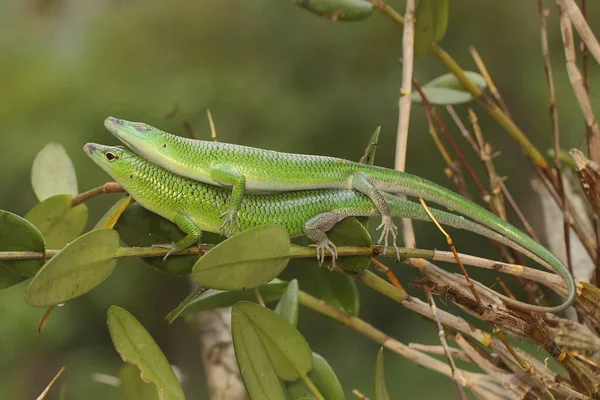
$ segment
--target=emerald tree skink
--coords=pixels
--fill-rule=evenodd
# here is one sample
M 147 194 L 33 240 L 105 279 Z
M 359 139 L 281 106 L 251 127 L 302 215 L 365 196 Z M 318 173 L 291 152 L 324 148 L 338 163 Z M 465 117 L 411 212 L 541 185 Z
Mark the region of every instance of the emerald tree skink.
M 84 146 L 84 151 L 115 180 L 143 207 L 175 223 L 186 233 L 185 237 L 173 245 L 171 252 L 195 245 L 200 240 L 202 231 L 220 232 L 221 216 L 228 208 L 229 190 L 209 185 L 171 173 L 123 148 L 89 143 Z M 292 237 L 304 234 L 317 244 L 317 257 L 322 261 L 326 251 L 336 258 L 336 247 L 327 237 L 326 232 L 338 222 L 350 216 L 374 216 L 379 212 L 367 196 L 352 190 L 309 190 L 266 195 L 245 195 L 240 203 L 238 222 L 241 230 L 260 225 L 275 224 L 283 226 Z M 474 232 L 511 247 L 560 274 L 566 282 L 569 294 L 565 303 L 555 307 L 543 307 L 530 305 L 512 300 L 507 302 L 516 307 L 527 310 L 545 312 L 556 312 L 566 309 L 575 299 L 575 286 L 573 280 L 562 264 L 541 246 L 530 249 L 486 227 L 451 213 L 432 209 L 434 216 L 445 225 Z M 382 193 L 392 216 L 431 221 L 423 208 L 418 204 Z

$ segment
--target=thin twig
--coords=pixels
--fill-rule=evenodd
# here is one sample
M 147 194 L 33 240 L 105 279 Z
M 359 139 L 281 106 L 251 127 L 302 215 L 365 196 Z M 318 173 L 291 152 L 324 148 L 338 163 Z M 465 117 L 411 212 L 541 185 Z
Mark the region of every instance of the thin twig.
M 210 130 L 211 134 L 211 138 L 214 142 L 218 141 L 217 136 L 215 125 L 211 114 L 210 109 L 207 108 L 207 114 L 209 122 Z
M 438 125 L 438 126 L 450 144 L 453 150 L 469 175 L 473 179 L 483 198 L 485 199 L 488 194 L 484 186 L 481 182 L 468 162 L 461 149 L 453 139 L 449 131 L 427 98 L 426 94 L 422 91 L 420 86 L 416 82 L 412 81 L 416 89 L 420 94 L 425 108 L 428 109 Z
M 435 345 L 426 345 L 419 343 L 409 343 L 408 345 L 409 347 L 423 352 L 432 354 L 437 355 L 445 355 L 447 350 L 451 355 L 452 357 L 463 361 L 471 363 L 472 361 L 468 355 L 464 351 L 448 346 L 446 350 L 443 346 Z
M 562 9 L 567 12 L 569 18 L 575 27 L 584 43 L 598 63 L 600 64 L 600 44 L 587 23 L 586 19 L 574 0 L 557 0 L 557 2 Z
M 121 193 L 125 191 L 119 183 L 115 182 L 108 182 L 103 185 L 79 194 L 71 199 L 71 206 L 74 207 L 92 198 L 103 194 L 116 193 Z
M 46 398 L 46 396 L 53 385 L 65 370 L 65 367 L 63 366 L 54 377 L 47 386 L 44 390 L 37 398 L 37 400 L 42 400 Z
M 485 80 L 487 85 L 499 106 L 500 106 L 508 118 L 512 118 L 509 111 L 507 106 L 504 101 L 500 93 L 491 77 L 483 60 L 474 46 L 470 46 L 469 50 L 478 68 Z
M 455 257 L 456 260 L 476 301 L 481 304 L 482 303 L 481 299 L 472 282 L 463 264 L 455 247 L 451 237 L 444 229 L 431 212 L 428 207 L 424 199 L 419 197 L 421 204 L 431 219 L 438 228 L 446 238 L 447 243 Z
M 402 83 L 400 91 L 397 135 L 396 142 L 395 169 L 401 171 L 405 171 L 408 134 L 412 101 L 411 97 L 414 53 L 414 24 L 415 0 L 407 0 L 404 20 L 403 43 L 402 72 Z M 416 247 L 416 241 L 411 219 L 404 218 L 402 221 L 403 225 L 403 234 L 404 242 L 407 247 Z
M 594 115 L 590 99 L 585 89 L 583 82 L 583 78 L 576 64 L 576 54 L 574 45 L 574 41 L 570 16 L 571 12 L 566 12 L 562 6 L 559 6 L 559 11 L 561 32 L 564 48 L 568 75 L 577 99 L 585 119 L 586 126 L 589 127 L 591 135 L 588 138 L 588 144 L 590 157 L 595 163 L 600 163 L 600 128 Z M 571 4 L 572 0 L 556 0 L 561 4 Z
M 455 363 L 448 346 L 445 335 L 444 329 L 438 317 L 437 312 L 437 307 L 434 299 L 431 293 L 431 291 L 426 288 L 425 290 L 438 330 L 438 336 L 441 344 L 443 348 L 452 372 L 452 379 L 455 384 L 457 390 L 459 395 L 460 399 L 465 400 L 467 399 L 466 392 L 465 394 L 463 386 L 462 377 L 458 373 Z

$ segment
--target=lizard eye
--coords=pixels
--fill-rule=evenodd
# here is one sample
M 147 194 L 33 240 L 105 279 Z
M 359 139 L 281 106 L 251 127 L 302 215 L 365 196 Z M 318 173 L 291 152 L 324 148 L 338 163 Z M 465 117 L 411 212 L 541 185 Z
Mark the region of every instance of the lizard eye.
M 112 161 L 118 159 L 118 158 L 115 154 L 111 152 L 107 152 L 105 155 L 107 160 L 110 161 Z

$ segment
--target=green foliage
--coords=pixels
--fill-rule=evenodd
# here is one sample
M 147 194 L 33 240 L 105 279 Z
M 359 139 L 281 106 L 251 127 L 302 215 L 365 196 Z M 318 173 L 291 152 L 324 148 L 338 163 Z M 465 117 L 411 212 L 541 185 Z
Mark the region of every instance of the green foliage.
M 449 0 L 420 0 L 415 12 L 415 28 L 414 51 L 417 56 L 426 54 L 430 49 L 432 44 L 436 44 L 442 40 L 445 34 L 447 28 L 449 13 Z
M 123 400 L 160 400 L 160 393 L 156 385 L 145 381 L 141 378 L 140 371 L 137 367 L 132 364 L 127 363 L 123 363 L 119 371 L 118 377 L 120 381 L 120 385 L 119 387 L 121 394 Z
M 338 246 L 355 246 L 372 248 L 372 239 L 365 226 L 354 217 L 350 217 L 336 224 L 328 233 L 329 239 Z M 337 263 L 344 269 L 355 272 L 359 272 L 368 268 L 370 264 L 370 256 L 345 256 L 338 259 Z
M 313 360 L 313 367 L 308 376 L 318 389 L 321 394 L 328 400 L 345 400 L 344 392 L 340 382 L 334 371 L 326 360 L 314 351 L 312 354 Z M 286 383 L 286 389 L 291 399 L 296 400 L 314 400 L 318 399 L 314 395 L 302 380 Z
M 324 268 L 317 267 L 314 264 L 305 266 L 310 272 L 310 280 L 307 284 L 307 287 L 301 287 L 306 291 L 321 299 L 334 307 L 354 316 L 358 315 L 360 304 L 358 290 L 354 279 L 346 275 L 332 272 Z
M 28 221 L 19 216 L 4 210 L 0 210 L 0 249 L 3 251 L 21 251 L 44 252 L 45 248 L 44 238 L 37 228 Z M 4 289 L 22 281 L 32 276 L 42 267 L 43 260 L 0 260 L 0 289 Z
M 25 216 L 26 219 L 38 228 L 43 235 L 46 242 L 46 246 L 51 249 L 60 249 L 80 235 L 84 230 L 87 224 L 88 212 L 86 204 L 82 204 L 72 207 L 72 196 L 68 194 L 56 195 L 46 199 L 31 209 Z
M 191 301 L 184 308 L 182 314 L 193 313 L 223 307 L 229 307 L 239 301 L 252 301 L 256 302 L 256 297 L 254 289 L 246 289 L 242 290 L 220 291 L 213 290 Z M 280 299 L 285 292 L 289 282 L 281 281 L 276 279 L 268 283 L 257 287 L 265 303 L 273 302 Z
M 359 21 L 368 18 L 373 12 L 374 8 L 373 4 L 368 1 L 362 0 L 294 0 L 294 3 L 303 8 L 315 14 L 331 20 L 340 21 Z
M 306 341 L 294 326 L 271 310 L 249 302 L 238 302 L 232 308 L 232 335 L 237 361 L 244 383 L 249 394 L 252 399 L 272 399 L 277 400 L 285 398 L 282 385 L 278 378 L 288 381 L 295 381 L 305 376 L 312 369 L 312 353 Z
M 135 365 L 139 369 L 143 380 L 154 384 L 160 392 L 160 398 L 164 400 L 174 400 L 185 399 L 185 395 L 177 378 L 167 359 L 152 337 L 138 320 L 125 309 L 115 306 L 110 306 L 107 315 L 109 332 L 115 348 L 125 362 Z
M 384 348 L 382 346 L 378 352 L 375 375 L 375 392 L 376 400 L 390 400 L 390 398 L 386 386 L 385 382 L 384 369 L 384 357 L 383 352 Z
M 146 247 L 161 244 L 176 242 L 185 236 L 183 232 L 173 223 L 145 209 L 138 204 L 133 204 L 127 208 L 118 221 L 115 227 L 121 238 L 128 246 L 141 247 Z M 167 274 L 178 275 L 188 275 L 191 271 L 198 258 L 197 256 L 179 256 L 177 257 L 171 257 L 164 261 L 160 258 L 145 258 L 144 261 L 159 271 Z M 205 241 L 207 235 L 203 234 L 202 239 Z
M 294 279 L 289 282 L 289 283 L 287 288 L 277 305 L 274 311 L 285 319 L 294 326 L 297 326 L 298 316 L 298 281 Z
M 287 266 L 290 258 L 290 238 L 286 230 L 280 226 L 270 225 L 268 226 L 261 226 L 241 232 L 214 247 L 211 251 L 200 258 L 193 267 L 191 277 L 196 284 L 214 289 L 231 290 L 236 290 L 255 287 L 272 280 Z
M 116 264 L 116 254 L 119 247 L 119 237 L 116 231 L 107 229 L 100 229 L 86 233 L 69 244 L 42 267 L 29 284 L 25 297 L 26 301 L 32 306 L 43 307 L 59 304 L 85 294 L 105 281 L 112 273 Z
M 472 94 L 466 90 L 453 74 L 447 73 L 436 78 L 421 87 L 431 105 L 452 105 L 464 103 L 474 100 Z M 484 78 L 478 73 L 470 71 L 465 71 L 465 75 L 476 85 L 483 89 L 487 86 Z M 413 102 L 418 103 L 423 102 L 419 91 L 414 91 L 412 95 Z
M 57 143 L 49 143 L 38 153 L 33 163 L 31 176 L 32 186 L 35 194 L 39 201 L 43 201 L 53 196 L 61 194 L 69 194 L 73 196 L 78 194 L 77 178 L 73 164 L 66 151 L 63 146 Z

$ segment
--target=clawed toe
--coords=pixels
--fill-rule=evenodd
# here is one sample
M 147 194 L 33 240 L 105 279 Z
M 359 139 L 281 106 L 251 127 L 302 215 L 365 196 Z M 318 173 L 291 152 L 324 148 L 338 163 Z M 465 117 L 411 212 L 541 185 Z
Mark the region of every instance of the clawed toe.
M 383 217 L 381 224 L 377 228 L 377 230 L 382 229 L 380 237 L 376 244 L 380 245 L 383 241 L 384 245 L 383 252 L 380 254 L 385 255 L 387 252 L 389 235 L 391 234 L 393 239 L 393 244 L 398 254 L 398 249 L 396 245 L 396 241 L 398 234 L 398 228 L 394 225 L 392 219 Z
M 322 266 L 326 255 L 326 251 L 331 255 L 332 259 L 332 263 L 329 269 L 332 270 L 335 268 L 335 261 L 338 257 L 337 247 L 330 241 L 327 241 L 316 244 L 316 251 L 317 261 L 319 262 L 319 266 Z

